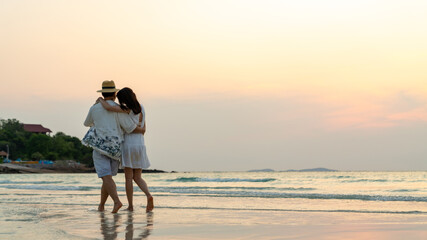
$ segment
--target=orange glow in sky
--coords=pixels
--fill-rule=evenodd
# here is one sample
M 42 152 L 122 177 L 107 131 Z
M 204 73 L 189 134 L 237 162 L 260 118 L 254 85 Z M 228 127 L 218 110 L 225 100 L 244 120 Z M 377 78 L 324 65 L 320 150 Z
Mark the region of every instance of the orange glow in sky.
M 427 118 L 427 78 L 425 67 L 427 60 L 427 34 L 425 30 L 427 1 L 368 1 L 310 0 L 294 1 L 228 0 L 136 1 L 77 1 L 1 1 L 0 6 L 1 38 L 0 78 L 3 88 L 0 98 L 1 118 L 17 118 L 27 122 L 48 122 L 51 128 L 81 136 L 85 130 L 78 121 L 83 118 L 87 111 L 85 103 L 91 104 L 98 96 L 96 92 L 103 80 L 114 79 L 119 87 L 131 87 L 147 103 L 187 101 L 194 103 L 207 102 L 213 106 L 228 98 L 231 105 L 239 100 L 278 103 L 275 109 L 265 105 L 264 114 L 272 119 L 317 119 L 316 123 L 305 127 L 332 131 L 370 129 L 391 129 L 425 122 Z M 48 110 L 40 106 L 48 103 L 51 110 L 73 105 L 64 127 L 46 115 Z M 277 132 L 290 132 L 289 126 L 283 123 L 276 125 Z M 284 110 L 287 103 L 293 105 Z M 29 107 L 30 102 L 38 107 Z

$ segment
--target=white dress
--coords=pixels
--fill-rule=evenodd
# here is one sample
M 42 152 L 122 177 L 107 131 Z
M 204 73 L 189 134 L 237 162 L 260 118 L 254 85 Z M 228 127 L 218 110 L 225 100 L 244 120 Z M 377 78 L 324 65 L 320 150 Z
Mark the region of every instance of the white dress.
M 134 169 L 145 169 L 149 167 L 150 163 L 146 153 L 146 148 L 144 140 L 144 135 L 137 133 L 124 134 L 124 140 L 122 148 L 122 167 L 126 167 Z M 134 114 L 132 110 L 129 115 L 134 122 L 138 125 L 139 119 L 139 114 Z M 143 106 L 141 104 L 141 110 L 143 115 L 142 122 L 142 128 L 144 126 L 145 118 L 145 111 Z

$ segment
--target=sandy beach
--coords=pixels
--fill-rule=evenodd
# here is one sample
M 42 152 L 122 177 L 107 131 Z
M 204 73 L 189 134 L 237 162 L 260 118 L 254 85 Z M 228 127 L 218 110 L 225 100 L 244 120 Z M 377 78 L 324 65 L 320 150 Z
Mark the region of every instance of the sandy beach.
M 153 213 L 145 213 L 145 197 L 142 192 L 135 188 L 135 212 L 126 211 L 126 198 L 124 188 L 124 174 L 119 174 L 115 178 L 124 207 L 116 214 L 111 214 L 112 200 L 107 201 L 106 212 L 98 212 L 97 208 L 101 181 L 93 173 L 83 174 L 0 174 L 0 239 L 7 239 L 334 239 L 423 240 L 427 238 L 427 208 L 425 190 L 425 172 L 399 172 L 395 173 L 381 172 L 285 173 L 203 172 L 205 173 L 181 173 L 145 174 L 144 177 L 149 184 L 155 200 L 155 208 Z
M 243 211 L 239 210 L 226 211 L 211 209 L 168 209 L 158 208 L 152 213 L 145 213 L 142 207 L 133 212 L 124 211 L 114 214 L 107 212 L 96 212 L 95 207 L 67 206 L 27 205 L 26 206 L 7 205 L 1 209 L 1 218 L 0 236 L 5 239 L 32 239 L 35 235 L 39 239 L 385 239 L 389 240 L 412 239 L 423 239 L 427 237 L 426 216 L 403 216 L 399 214 L 336 213 L 306 212 Z

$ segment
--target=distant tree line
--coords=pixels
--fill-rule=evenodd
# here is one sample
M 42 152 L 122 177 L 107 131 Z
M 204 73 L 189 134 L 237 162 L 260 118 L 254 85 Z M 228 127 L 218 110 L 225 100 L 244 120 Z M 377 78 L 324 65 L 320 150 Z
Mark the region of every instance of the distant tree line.
M 78 162 L 83 163 L 89 166 L 93 166 L 92 157 L 92 149 L 83 145 L 78 137 L 73 137 L 60 132 L 59 132 L 52 136 L 50 136 L 43 134 L 27 132 L 23 128 L 22 123 L 15 119 L 2 120 L 0 122 L 0 151 L 6 151 L 8 144 L 9 148 L 9 159 L 15 159 L 20 158 L 23 160 L 38 160 L 42 159 L 51 160 L 75 160 Z

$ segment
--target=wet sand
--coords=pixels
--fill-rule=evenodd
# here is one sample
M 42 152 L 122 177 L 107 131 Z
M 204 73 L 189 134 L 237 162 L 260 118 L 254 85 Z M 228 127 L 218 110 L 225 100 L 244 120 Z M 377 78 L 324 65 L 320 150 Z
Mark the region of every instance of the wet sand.
M 108 212 L 96 212 L 96 206 L 63 205 L 23 204 L 5 203 L 0 214 L 0 238 L 5 239 L 137 239 L 378 239 L 403 239 L 407 240 L 418 239 L 427 239 L 427 219 L 425 215 L 380 214 L 376 213 L 345 213 L 256 211 L 232 210 L 228 211 L 211 209 L 184 209 L 156 208 L 153 213 L 145 213 L 144 206 L 138 206 L 134 212 L 123 210 L 116 214 Z M 107 209 L 113 207 L 108 205 Z

